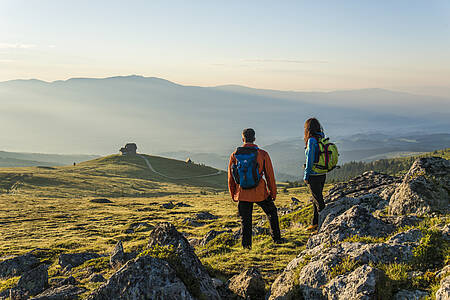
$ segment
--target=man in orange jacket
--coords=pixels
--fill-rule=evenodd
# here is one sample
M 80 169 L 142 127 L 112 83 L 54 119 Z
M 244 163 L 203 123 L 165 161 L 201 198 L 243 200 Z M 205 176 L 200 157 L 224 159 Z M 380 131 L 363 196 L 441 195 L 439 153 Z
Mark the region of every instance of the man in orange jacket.
M 268 153 L 260 148 L 254 143 L 255 139 L 255 131 L 250 128 L 243 130 L 242 137 L 244 144 L 231 154 L 228 169 L 228 185 L 231 196 L 234 201 L 238 202 L 238 209 L 242 227 L 242 246 L 251 250 L 252 238 L 252 217 L 253 203 L 257 203 L 263 210 L 269 219 L 272 237 L 275 243 L 282 243 L 285 241 L 281 237 L 277 212 L 277 208 L 274 204 L 277 194 L 277 190 L 272 163 Z M 261 177 L 264 175 L 265 179 Z

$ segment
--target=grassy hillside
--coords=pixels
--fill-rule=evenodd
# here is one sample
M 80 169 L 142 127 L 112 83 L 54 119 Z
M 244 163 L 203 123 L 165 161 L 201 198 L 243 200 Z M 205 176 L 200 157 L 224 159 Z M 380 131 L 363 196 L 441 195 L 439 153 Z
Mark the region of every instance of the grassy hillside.
M 419 155 L 387 159 L 383 159 L 371 162 L 352 162 L 343 164 L 339 169 L 336 169 L 326 175 L 329 182 L 334 182 L 345 181 L 366 171 L 371 171 L 371 170 L 392 175 L 397 175 L 404 174 L 410 167 L 414 160 L 420 157 L 438 156 L 446 159 L 450 159 L 450 148 L 434 151 Z
M 141 250 L 146 245 L 149 231 L 158 223 L 164 221 L 172 222 L 189 238 L 201 238 L 210 230 L 237 230 L 240 226 L 236 205 L 225 190 L 226 182 L 226 173 L 210 177 L 178 180 L 171 180 L 151 172 L 141 158 L 113 155 L 68 167 L 44 168 L 0 168 L 0 261 L 2 256 L 24 253 L 36 248 L 49 250 L 53 260 L 60 253 L 87 251 L 109 253 L 116 242 L 122 239 L 126 251 Z M 201 259 L 215 275 L 227 277 L 240 272 L 243 267 L 254 266 L 260 267 L 269 285 L 287 263 L 294 258 L 307 240 L 307 235 L 304 226 L 292 227 L 284 226 L 287 221 L 281 218 L 283 234 L 290 241 L 283 245 L 275 245 L 267 234 L 255 238 L 253 250 L 242 250 L 238 242 L 227 242 L 225 246 L 219 240 L 203 248 L 198 248 L 197 253 Z M 216 169 L 153 156 L 145 156 L 157 171 L 173 177 L 195 176 L 215 173 Z M 280 194 L 276 202 L 279 207 L 290 206 L 292 196 L 299 198 L 304 206 L 304 224 L 308 223 L 310 210 L 308 203 L 309 194 L 305 188 L 294 188 Z M 218 216 L 217 220 L 199 221 L 203 224 L 197 228 L 188 224 L 183 220 L 204 210 Z M 165 209 L 160 206 L 170 201 L 174 203 L 182 202 L 188 206 Z M 263 213 L 259 207 L 254 208 L 254 224 L 261 219 Z M 107 197 L 112 203 L 95 203 L 90 200 Z M 78 278 L 90 289 L 95 287 L 79 274 Z M 58 266 L 54 263 L 50 268 L 50 277 L 54 274 Z M 238 263 L 234 257 L 241 257 Z

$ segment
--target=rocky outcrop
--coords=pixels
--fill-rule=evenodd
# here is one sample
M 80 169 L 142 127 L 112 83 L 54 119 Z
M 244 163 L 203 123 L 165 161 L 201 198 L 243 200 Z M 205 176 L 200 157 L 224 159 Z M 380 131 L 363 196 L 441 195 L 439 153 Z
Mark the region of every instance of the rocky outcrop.
M 427 293 L 420 290 L 401 290 L 397 292 L 393 298 L 395 300 L 419 300 L 423 299 L 428 295 Z
M 199 241 L 199 245 L 203 247 L 205 246 L 211 241 L 218 236 L 225 233 L 231 233 L 231 230 L 226 231 L 222 231 L 210 230 L 210 231 L 206 233 L 204 237 Z
M 420 211 L 433 211 L 433 207 L 440 207 L 444 211 L 436 195 L 429 190 L 434 189 L 441 195 L 446 196 L 438 182 L 430 183 L 426 193 L 421 194 L 415 190 L 422 199 L 420 203 L 428 203 L 424 206 L 412 204 L 412 210 L 401 210 L 409 215 L 386 215 L 388 204 L 400 201 L 405 206 L 411 205 L 409 200 L 398 198 L 398 191 L 403 190 L 408 183 L 420 177 L 422 173 L 433 174 L 434 178 L 440 177 L 440 181 L 450 186 L 445 179 L 450 170 L 447 166 L 448 162 L 440 159 L 423 159 L 415 162 L 410 171 L 401 182 L 398 178 L 373 172 L 367 172 L 344 184 L 335 185 L 326 197 L 326 208 L 320 213 L 318 233 L 309 238 L 306 249 L 290 262 L 272 284 L 269 299 L 375 299 L 379 298 L 414 299 L 425 294 L 421 291 L 402 290 L 398 291 L 380 287 L 386 279 L 384 272 L 373 267 L 379 265 L 390 265 L 394 263 L 417 264 L 417 268 L 421 268 L 413 254 L 415 249 L 419 246 L 424 235 L 423 229 L 413 228 L 406 230 L 405 226 L 415 225 L 422 219 L 413 213 Z M 442 233 L 442 239 L 446 240 L 450 226 L 440 225 L 435 228 Z M 446 296 L 447 283 L 445 278 L 442 282 L 440 293 Z M 448 207 L 448 197 L 438 198 L 445 199 Z M 423 170 L 418 175 L 417 170 Z M 429 206 L 429 210 L 422 209 Z
M 421 158 L 416 160 L 404 178 L 401 184 L 398 186 L 390 199 L 389 206 L 391 214 L 413 214 L 424 215 L 432 212 L 445 213 L 449 213 L 450 197 L 450 161 L 436 157 L 429 157 L 427 158 Z
M 122 267 L 119 271 L 112 275 L 110 279 L 103 285 L 90 295 L 87 299 L 94 300 L 146 299 L 168 299 L 192 300 L 196 299 L 190 293 L 185 285 L 177 276 L 176 272 L 169 265 L 166 261 L 156 258 L 148 256 L 137 257 L 134 261 L 130 261 Z
M 259 270 L 255 268 L 250 268 L 239 274 L 234 276 L 229 280 L 228 284 L 228 288 L 235 294 L 245 299 L 252 300 L 260 300 L 265 298 L 265 283 Z
M 200 298 L 202 297 L 208 299 L 220 299 L 219 295 L 211 279 L 186 238 L 180 233 L 176 229 L 171 223 L 161 223 L 150 233 L 150 237 L 148 245 L 149 249 L 155 246 L 171 246 L 177 261 L 177 273 L 195 297 Z
M 214 220 L 218 219 L 218 217 L 208 212 L 199 212 L 201 213 L 197 213 L 194 217 L 195 220 Z
M 89 260 L 100 257 L 100 255 L 96 253 L 84 252 L 82 253 L 61 254 L 58 259 L 59 265 L 64 269 L 70 269 L 78 266 Z
M 6 259 L 0 262 L 0 278 L 7 278 L 20 275 L 25 272 L 31 270 L 39 264 L 39 261 L 33 254 L 29 253 L 24 255 L 18 256 L 12 258 Z

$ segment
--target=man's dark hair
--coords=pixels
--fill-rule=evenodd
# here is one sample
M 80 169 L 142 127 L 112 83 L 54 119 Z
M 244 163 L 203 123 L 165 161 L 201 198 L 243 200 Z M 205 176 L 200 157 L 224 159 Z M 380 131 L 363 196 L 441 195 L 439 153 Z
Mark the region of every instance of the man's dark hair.
M 255 141 L 255 133 L 254 129 L 250 128 L 248 128 L 243 130 L 242 134 L 244 138 L 244 141 L 248 143 L 251 143 Z

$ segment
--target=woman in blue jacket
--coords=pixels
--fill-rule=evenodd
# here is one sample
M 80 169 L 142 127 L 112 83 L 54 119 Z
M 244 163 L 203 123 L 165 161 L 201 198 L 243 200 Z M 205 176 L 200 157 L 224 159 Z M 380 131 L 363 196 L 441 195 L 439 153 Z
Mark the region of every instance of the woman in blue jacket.
M 320 152 L 318 142 L 321 138 L 324 138 L 323 130 L 319 122 L 316 118 L 310 118 L 305 122 L 304 129 L 305 152 L 306 164 L 304 174 L 304 181 L 309 187 L 311 189 L 314 212 L 312 223 L 306 230 L 314 231 L 318 228 L 319 212 L 324 209 L 325 206 L 322 193 L 326 177 L 326 174 L 320 174 L 315 171 L 314 163 L 318 163 Z

